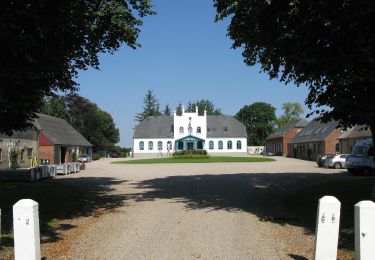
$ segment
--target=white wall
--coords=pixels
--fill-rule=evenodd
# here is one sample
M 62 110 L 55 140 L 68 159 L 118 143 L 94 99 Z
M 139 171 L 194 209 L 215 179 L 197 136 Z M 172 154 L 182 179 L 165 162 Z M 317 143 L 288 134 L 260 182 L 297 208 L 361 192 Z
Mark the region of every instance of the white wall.
M 237 152 L 246 153 L 247 151 L 247 139 L 245 138 L 207 138 L 205 142 L 204 149 L 208 151 L 208 153 L 225 153 L 232 152 L 236 153 Z M 212 150 L 209 149 L 209 144 L 210 140 L 214 142 L 214 149 Z M 232 149 L 228 150 L 227 145 L 228 141 L 232 141 Z M 237 149 L 237 141 L 241 141 L 241 150 Z M 223 141 L 223 149 L 219 149 L 219 141 Z
M 165 153 L 167 153 L 167 142 L 169 141 L 172 143 L 170 152 L 172 153 L 174 149 L 174 139 L 172 138 L 160 138 L 156 139 L 134 139 L 133 141 L 133 145 L 134 153 L 158 153 L 158 142 L 161 141 L 163 145 L 162 148 L 161 152 L 164 154 Z M 139 144 L 142 140 L 144 143 L 144 150 L 139 150 Z M 149 150 L 148 147 L 149 149 L 148 145 L 151 140 L 153 143 L 153 150 Z
M 190 113 L 184 112 L 184 110 L 181 116 L 175 115 L 174 116 L 174 138 L 177 140 L 184 137 L 189 135 L 188 127 L 190 121 L 192 129 L 192 133 L 191 134 L 199 138 L 204 139 L 206 138 L 207 128 L 207 120 L 206 113 L 202 116 L 198 116 L 198 111 Z M 179 133 L 180 127 L 184 127 L 184 133 Z M 197 127 L 201 127 L 201 133 L 197 133 Z M 191 121 L 188 119 L 191 118 Z

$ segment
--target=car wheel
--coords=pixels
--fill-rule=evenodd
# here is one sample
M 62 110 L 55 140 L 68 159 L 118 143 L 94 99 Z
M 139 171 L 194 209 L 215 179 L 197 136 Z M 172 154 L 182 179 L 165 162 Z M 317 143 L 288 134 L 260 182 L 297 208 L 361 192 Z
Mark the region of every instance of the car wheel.
M 341 167 L 341 163 L 336 162 L 335 164 L 334 162 L 334 168 L 336 169 L 340 169 Z

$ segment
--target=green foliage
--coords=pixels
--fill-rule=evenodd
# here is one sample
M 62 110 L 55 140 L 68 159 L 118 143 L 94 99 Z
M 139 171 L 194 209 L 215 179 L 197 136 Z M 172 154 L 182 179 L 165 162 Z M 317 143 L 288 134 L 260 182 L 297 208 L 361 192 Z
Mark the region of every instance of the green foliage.
M 205 110 L 207 111 L 207 115 L 222 115 L 221 109 L 215 107 L 215 106 L 212 101 L 211 101 L 207 99 L 202 99 L 194 102 L 189 102 L 187 107 L 186 112 L 194 112 L 196 111 L 196 107 L 198 107 L 198 113 L 199 115 L 203 115 Z
M 77 154 L 74 150 L 72 153 L 72 162 L 77 162 Z
M 13 147 L 13 149 L 12 147 L 9 154 L 10 164 L 10 168 L 15 169 L 19 168 L 20 167 L 19 164 L 18 159 L 19 155 L 19 151 L 17 147 Z
M 115 144 L 119 142 L 120 138 L 119 130 L 116 126 L 111 115 L 108 113 L 102 110 L 93 102 L 74 93 L 71 93 L 64 96 L 57 96 L 47 99 L 43 107 L 45 112 L 49 115 L 65 119 L 68 122 L 90 142 L 93 146 L 93 151 L 108 150 L 114 147 Z M 57 102 L 59 110 L 54 109 Z
M 176 115 L 181 116 L 182 114 L 182 107 L 183 109 L 182 104 L 180 101 L 176 108 Z
M 144 102 L 143 111 L 139 113 L 135 116 L 135 120 L 139 122 L 143 121 L 145 119 L 150 116 L 161 116 L 160 107 L 159 101 L 157 100 L 155 95 L 152 90 L 148 90 L 146 94 L 145 93 Z
M 234 116 L 246 126 L 248 137 L 248 145 L 259 146 L 265 144 L 265 140 L 269 134 L 273 133 L 274 126 L 276 121 L 275 108 L 271 105 L 267 103 L 261 102 L 257 102 L 250 105 L 246 105 Z
M 284 110 L 284 114 L 277 119 L 277 123 L 279 127 L 293 121 L 297 120 L 301 118 L 301 114 L 303 114 L 303 109 L 300 103 L 296 102 L 296 103 L 289 102 L 282 104 L 282 109 Z
M 168 104 L 167 104 L 164 109 L 163 114 L 165 116 L 170 116 L 171 114 L 171 110 Z
M 375 135 L 375 104 L 373 96 L 373 90 L 375 83 L 375 28 L 374 24 L 375 6 L 372 0 L 341 0 L 337 1 L 329 0 L 305 1 L 223 0 L 214 0 L 214 4 L 217 10 L 217 21 L 228 17 L 232 20 L 228 28 L 228 34 L 233 41 L 233 48 L 242 48 L 245 63 L 251 66 L 260 63 L 262 71 L 268 74 L 272 78 L 278 78 L 285 83 L 293 82 L 299 85 L 307 85 L 309 93 L 305 101 L 310 109 L 314 108 L 313 113 L 319 114 L 324 122 L 333 119 L 340 121 L 340 126 L 347 127 L 364 124 L 369 126 Z
M 101 154 L 97 153 L 93 153 L 92 155 L 92 159 L 93 161 L 98 160 L 103 157 Z
M 181 151 L 173 153 L 173 156 L 186 155 L 208 155 L 207 150 L 183 150 L 185 151 Z
M 99 69 L 99 53 L 113 53 L 125 44 L 132 48 L 136 48 L 140 46 L 137 41 L 142 23 L 142 18 L 153 13 L 150 0 L 101 0 L 81 1 L 77 0 L 65 1 L 46 0 L 42 1 L 34 1 L 18 0 L 20 1 L 2 1 L 0 14 L 1 28 L 0 41 L 2 45 L 2 54 L 0 58 L 0 79 L 1 83 L 0 98 L 0 122 L 8 122 L 0 124 L 0 132 L 10 133 L 14 130 L 22 130 L 32 126 L 33 119 L 37 117 L 36 112 L 39 112 L 43 104 L 43 97 L 52 95 L 55 91 L 72 91 L 77 89 L 77 84 L 74 79 L 80 70 L 84 70 L 90 67 Z

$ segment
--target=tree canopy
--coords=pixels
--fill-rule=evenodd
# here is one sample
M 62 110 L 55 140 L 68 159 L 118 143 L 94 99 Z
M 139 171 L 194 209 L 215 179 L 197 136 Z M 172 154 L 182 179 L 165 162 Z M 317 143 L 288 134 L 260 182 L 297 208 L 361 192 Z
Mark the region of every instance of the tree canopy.
M 163 111 L 163 115 L 166 116 L 170 116 L 171 114 L 171 110 L 169 105 L 167 104 L 164 109 Z
M 102 110 L 93 102 L 76 94 L 72 93 L 64 96 L 55 96 L 46 98 L 41 112 L 53 116 L 64 119 L 68 122 L 88 140 L 93 146 L 93 151 L 110 150 L 114 149 L 116 143 L 120 142 L 120 137 L 119 130 L 116 126 L 111 115 L 108 113 Z
M 77 89 L 77 84 L 75 80 L 79 70 L 84 70 L 90 67 L 99 68 L 98 54 L 105 52 L 114 53 L 121 45 L 125 44 L 132 48 L 140 46 L 137 42 L 143 17 L 153 14 L 150 0 L 86 0 L 56 1 L 52 0 L 38 1 L 18 0 L 20 1 L 5 1 L 1 3 L 0 21 L 1 27 L 0 41 L 2 45 L 2 53 L 0 57 L 0 79 L 1 83 L 0 96 L 0 132 L 10 133 L 14 130 L 24 130 L 32 125 L 33 120 L 43 104 L 43 98 L 57 91 L 71 91 Z
M 312 113 L 320 114 L 321 120 L 326 121 L 333 119 L 340 121 L 340 126 L 347 127 L 357 124 L 370 126 L 374 137 L 375 125 L 375 104 L 373 96 L 373 90 L 375 82 L 375 6 L 372 0 L 319 0 L 315 1 L 235 0 L 214 0 L 214 4 L 217 10 L 217 21 L 229 17 L 231 21 L 228 29 L 228 35 L 233 41 L 233 48 L 243 48 L 243 55 L 245 63 L 252 66 L 260 62 L 262 71 L 266 73 L 272 78 L 278 78 L 286 83 L 293 82 L 298 85 L 305 84 L 309 89 L 309 94 L 305 101 L 311 110 L 316 107 Z
M 273 132 L 276 119 L 275 113 L 276 109 L 270 104 L 262 102 L 256 102 L 250 105 L 246 105 L 242 108 L 239 111 L 234 117 L 243 123 L 246 127 L 247 132 L 248 136 L 248 145 L 260 146 L 265 144 L 265 140 L 269 134 Z
M 148 90 L 146 94 L 145 93 L 144 102 L 143 111 L 139 113 L 135 116 L 135 120 L 139 122 L 143 121 L 145 119 L 150 116 L 160 116 L 162 115 L 160 111 L 160 106 L 159 102 L 156 97 L 153 91 L 152 90 Z
M 277 123 L 279 127 L 290 122 L 297 120 L 301 118 L 301 114 L 303 114 L 303 109 L 301 104 L 297 102 L 287 102 L 282 105 L 282 109 L 284 110 L 284 114 L 280 116 L 277 120 Z
M 199 115 L 203 115 L 205 110 L 207 111 L 207 115 L 220 115 L 222 114 L 221 109 L 215 107 L 215 106 L 212 101 L 211 101 L 207 99 L 203 99 L 192 102 L 189 102 L 187 107 L 186 112 L 195 112 L 197 106 L 198 108 L 198 113 Z

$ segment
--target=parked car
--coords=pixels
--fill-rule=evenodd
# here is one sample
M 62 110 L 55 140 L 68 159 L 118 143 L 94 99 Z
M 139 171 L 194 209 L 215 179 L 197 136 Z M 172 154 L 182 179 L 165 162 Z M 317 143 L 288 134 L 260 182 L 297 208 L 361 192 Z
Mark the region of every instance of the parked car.
M 330 168 L 334 168 L 338 169 L 342 168 L 346 168 L 346 161 L 349 155 L 350 154 L 339 154 L 332 156 L 328 156 L 325 161 L 324 166 Z
M 261 155 L 266 156 L 275 156 L 273 155 L 275 154 L 270 151 L 266 151 L 264 150 L 261 154 Z
M 318 167 L 323 167 L 325 163 L 325 160 L 329 157 L 333 157 L 337 155 L 335 154 L 319 154 L 317 157 L 317 163 Z
M 347 169 L 350 173 L 355 174 L 360 174 L 369 175 L 375 171 L 375 151 L 374 144 L 372 139 L 368 139 L 366 140 L 362 140 L 357 142 L 354 147 L 352 153 L 347 160 Z
M 82 154 L 80 157 L 79 155 L 78 162 L 87 163 L 92 161 L 91 157 L 87 154 Z

